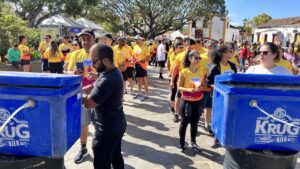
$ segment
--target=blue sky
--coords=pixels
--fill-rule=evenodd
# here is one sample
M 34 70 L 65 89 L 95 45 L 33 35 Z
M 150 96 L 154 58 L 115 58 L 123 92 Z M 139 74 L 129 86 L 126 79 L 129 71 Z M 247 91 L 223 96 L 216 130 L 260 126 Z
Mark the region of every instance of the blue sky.
M 242 26 L 243 22 L 242 20 L 245 18 L 252 19 L 253 17 L 258 15 L 262 13 L 265 13 L 269 15 L 273 18 L 283 18 L 287 17 L 300 16 L 300 0 L 225 0 L 226 6 L 228 11 L 228 16 L 230 20 L 233 25 Z

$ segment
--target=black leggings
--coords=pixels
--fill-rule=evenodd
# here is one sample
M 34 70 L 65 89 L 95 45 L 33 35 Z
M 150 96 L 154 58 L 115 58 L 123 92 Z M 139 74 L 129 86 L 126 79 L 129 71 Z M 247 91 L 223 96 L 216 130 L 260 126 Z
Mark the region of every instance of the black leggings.
M 182 98 L 181 98 L 180 102 L 180 106 L 179 111 L 181 118 L 181 123 L 179 129 L 180 141 L 180 145 L 184 147 L 185 141 L 186 130 L 189 123 L 190 123 L 191 127 L 190 129 L 191 135 L 191 142 L 197 143 L 196 142 L 196 138 L 198 126 L 198 122 L 200 117 L 202 113 L 202 107 L 201 100 L 197 101 L 187 101 Z

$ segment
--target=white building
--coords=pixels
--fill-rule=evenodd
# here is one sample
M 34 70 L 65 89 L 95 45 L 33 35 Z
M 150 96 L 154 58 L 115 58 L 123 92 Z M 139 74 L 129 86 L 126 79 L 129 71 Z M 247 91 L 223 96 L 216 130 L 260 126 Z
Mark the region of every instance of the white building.
M 300 42 L 300 17 L 292 17 L 290 18 L 274 19 L 267 23 L 262 25 L 257 28 L 253 30 L 252 41 L 254 42 L 258 42 L 262 44 L 265 42 L 269 42 L 280 43 L 283 45 L 281 46 L 287 46 L 293 42 L 295 43 L 295 44 Z
M 207 39 L 205 38 L 218 40 L 222 39 L 226 42 L 228 42 L 239 41 L 240 29 L 231 25 L 227 18 L 222 17 L 216 14 L 212 16 L 205 26 L 202 18 L 189 24 L 189 30 L 188 35 L 189 37 L 199 39 L 197 38 L 205 39 Z

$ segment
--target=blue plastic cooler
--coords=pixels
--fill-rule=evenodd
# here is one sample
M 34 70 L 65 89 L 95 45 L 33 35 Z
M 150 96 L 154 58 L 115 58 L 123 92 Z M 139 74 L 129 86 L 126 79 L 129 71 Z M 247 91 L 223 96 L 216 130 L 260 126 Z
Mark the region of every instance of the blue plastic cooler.
M 300 150 L 300 77 L 294 76 L 264 75 L 244 74 L 225 74 L 216 76 L 213 94 L 213 105 L 212 128 L 216 136 L 222 145 L 227 148 L 255 149 L 276 150 Z
M 28 155 L 32 156 L 63 157 L 67 151 L 76 141 L 80 137 L 81 91 L 81 76 L 75 76 L 52 74 L 24 73 L 25 72 L 0 72 L 0 127 L 10 115 L 29 100 L 33 100 L 35 106 L 22 109 L 8 124 L 0 134 L 0 154 Z

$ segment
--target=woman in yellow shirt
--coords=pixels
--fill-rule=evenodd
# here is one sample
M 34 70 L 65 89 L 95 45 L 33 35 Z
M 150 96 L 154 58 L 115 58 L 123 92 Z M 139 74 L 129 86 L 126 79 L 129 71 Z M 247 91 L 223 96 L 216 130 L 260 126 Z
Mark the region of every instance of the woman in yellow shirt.
M 30 50 L 28 46 L 27 45 L 27 38 L 23 35 L 19 35 L 18 38 L 19 42 L 18 40 L 19 48 L 20 52 L 21 64 L 23 68 L 24 72 L 29 72 L 30 70 L 31 65 L 30 64 Z
M 226 45 L 220 45 L 212 54 L 212 63 L 213 63 L 209 70 L 207 77 L 207 86 L 213 88 L 214 86 L 214 82 L 215 76 L 225 73 L 237 73 L 237 68 L 235 64 L 229 61 L 233 54 L 232 55 L 233 51 L 232 48 Z M 213 145 L 211 145 L 212 148 L 216 148 L 220 147 L 220 145 L 219 141 L 215 138 Z
M 63 53 L 60 51 L 58 47 L 56 42 L 55 41 L 51 41 L 50 44 L 50 48 L 47 49 L 44 55 L 48 60 L 49 64 L 49 67 L 50 73 L 63 73 L 63 67 L 61 63 L 64 57 Z
M 180 71 L 178 85 L 178 90 L 182 91 L 182 96 L 180 102 L 179 111 L 181 118 L 181 122 L 179 130 L 180 140 L 180 147 L 183 152 L 185 151 L 185 136 L 187 127 L 190 122 L 191 128 L 191 146 L 194 151 L 201 151 L 200 147 L 196 143 L 196 138 L 198 126 L 198 122 L 202 112 L 201 108 L 203 95 L 203 84 L 206 73 L 199 66 L 201 58 L 199 52 L 194 49 L 186 54 L 184 61 L 184 66 L 185 68 Z

